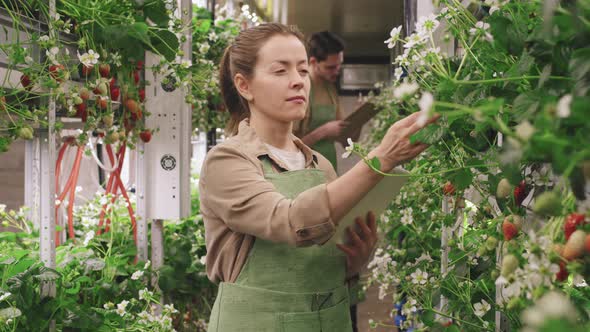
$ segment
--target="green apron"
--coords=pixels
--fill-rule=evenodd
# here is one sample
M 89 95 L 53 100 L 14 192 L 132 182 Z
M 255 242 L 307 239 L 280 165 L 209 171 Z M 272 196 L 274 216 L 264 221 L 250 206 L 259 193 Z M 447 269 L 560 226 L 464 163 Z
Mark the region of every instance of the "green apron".
M 257 238 L 235 283 L 221 282 L 211 315 L 208 332 L 351 332 L 352 328 L 349 310 L 349 296 L 348 289 L 345 285 L 345 255 L 333 245 L 302 247 L 296 247 L 283 243 L 275 243 Z M 265 178 L 273 184 L 278 192 L 289 198 L 293 198 L 303 191 L 326 182 L 324 171 L 315 168 L 277 173 L 273 170 L 270 160 L 263 159 Z
M 331 121 L 337 120 L 337 102 L 336 98 L 326 86 L 326 88 L 332 101 L 332 104 L 315 104 L 313 94 L 313 86 L 310 93 L 310 118 L 307 132 L 311 132 L 321 126 Z M 336 171 L 337 169 L 337 155 L 334 141 L 330 139 L 323 139 L 316 142 L 311 148 L 318 152 L 330 161 Z

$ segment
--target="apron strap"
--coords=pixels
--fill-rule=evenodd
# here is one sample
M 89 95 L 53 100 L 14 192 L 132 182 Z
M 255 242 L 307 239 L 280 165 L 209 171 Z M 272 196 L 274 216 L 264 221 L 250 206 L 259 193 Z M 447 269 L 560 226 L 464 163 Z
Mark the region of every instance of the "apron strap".
M 263 168 L 264 175 L 265 174 L 271 174 L 276 173 L 272 165 L 272 161 L 271 161 L 270 157 L 269 157 L 265 155 L 260 158 Z

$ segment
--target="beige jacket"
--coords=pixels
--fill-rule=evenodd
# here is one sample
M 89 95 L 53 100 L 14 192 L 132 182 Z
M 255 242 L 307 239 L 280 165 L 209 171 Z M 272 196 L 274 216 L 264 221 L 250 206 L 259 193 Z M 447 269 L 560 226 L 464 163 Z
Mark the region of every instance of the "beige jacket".
M 277 192 L 272 184 L 265 179 L 259 157 L 268 156 L 280 170 L 288 169 L 279 159 L 273 157 L 267 148 L 249 125 L 248 119 L 240 122 L 238 134 L 212 149 L 207 155 L 202 168 L 199 182 L 200 206 L 205 226 L 205 234 L 207 250 L 206 264 L 208 277 L 214 282 L 235 282 L 246 260 L 256 238 L 299 246 L 307 246 L 324 243 L 334 234 L 336 224 L 331 220 L 326 185 L 320 185 L 305 191 L 292 200 Z M 325 172 L 327 184 L 338 177 L 331 164 L 325 158 L 302 143 L 296 136 L 292 135 L 292 139 L 305 155 L 307 168 L 312 168 L 315 164 Z

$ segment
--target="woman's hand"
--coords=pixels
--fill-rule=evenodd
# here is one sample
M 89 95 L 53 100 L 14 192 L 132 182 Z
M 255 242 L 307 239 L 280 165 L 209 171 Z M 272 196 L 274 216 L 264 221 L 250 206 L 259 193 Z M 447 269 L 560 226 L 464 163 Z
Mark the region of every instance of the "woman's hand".
M 355 221 L 357 226 L 354 231 L 352 226 L 347 229 L 351 242 L 347 245 L 337 244 L 337 247 L 345 253 L 347 258 L 347 274 L 352 275 L 360 273 L 363 268 L 367 265 L 377 243 L 377 232 L 376 219 L 373 212 L 369 212 L 364 222 L 361 217 L 357 217 Z
M 322 128 L 322 138 L 326 138 L 331 139 L 337 138 L 341 134 L 343 129 L 347 127 L 349 123 L 342 120 L 335 120 L 326 123 L 319 128 Z
M 428 120 L 424 125 L 420 125 L 417 121 L 421 112 L 416 112 L 394 123 L 389 129 L 379 145 L 369 154 L 368 158 L 378 157 L 381 163 L 382 167 L 381 171 L 388 172 L 395 167 L 404 163 L 414 158 L 426 149 L 430 145 L 418 142 L 410 143 L 410 136 L 426 126 L 436 121 L 440 116 L 435 116 Z

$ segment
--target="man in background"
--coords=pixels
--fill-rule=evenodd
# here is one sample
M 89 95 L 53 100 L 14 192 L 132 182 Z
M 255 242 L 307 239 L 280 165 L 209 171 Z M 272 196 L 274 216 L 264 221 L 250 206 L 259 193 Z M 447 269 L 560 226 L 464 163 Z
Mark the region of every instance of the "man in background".
M 327 31 L 313 33 L 308 40 L 308 52 L 310 68 L 311 87 L 309 105 L 305 119 L 294 126 L 295 134 L 301 138 L 304 143 L 327 158 L 332 164 L 337 170 L 337 159 L 334 141 L 341 133 L 347 124 L 342 120 L 343 116 L 338 97 L 338 92 L 335 84 L 338 79 L 343 60 L 344 42 L 336 35 Z

